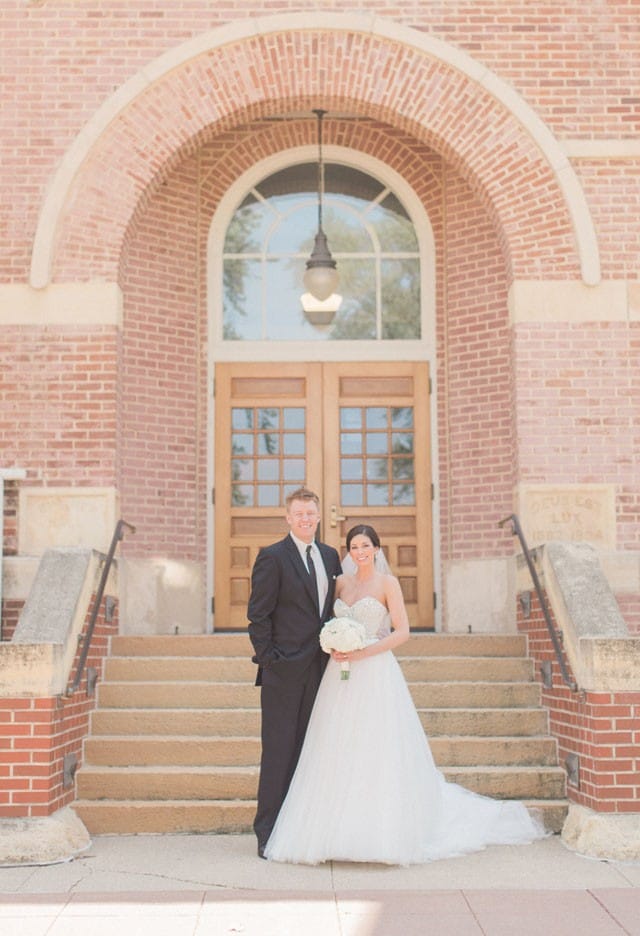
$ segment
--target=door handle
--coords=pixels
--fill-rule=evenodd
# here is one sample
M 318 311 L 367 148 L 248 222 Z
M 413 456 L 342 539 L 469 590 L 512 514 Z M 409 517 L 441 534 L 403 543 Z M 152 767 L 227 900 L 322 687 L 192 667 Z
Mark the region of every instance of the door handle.
M 342 515 L 338 513 L 338 507 L 335 505 L 331 505 L 330 512 L 330 525 L 332 528 L 336 528 L 339 522 L 346 520 L 346 516 Z

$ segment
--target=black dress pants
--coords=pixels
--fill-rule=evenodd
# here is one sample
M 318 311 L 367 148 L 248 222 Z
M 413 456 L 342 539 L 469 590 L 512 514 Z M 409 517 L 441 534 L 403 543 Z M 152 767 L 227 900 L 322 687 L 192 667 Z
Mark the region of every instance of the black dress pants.
M 290 681 L 280 677 L 276 682 L 270 673 L 261 688 L 262 725 L 261 730 L 262 750 L 256 814 L 254 822 L 254 829 L 260 850 L 266 845 L 281 806 L 285 798 L 298 761 L 304 738 L 326 660 L 324 654 L 318 653 L 302 678 Z M 286 676 L 286 664 L 279 664 L 285 671 Z

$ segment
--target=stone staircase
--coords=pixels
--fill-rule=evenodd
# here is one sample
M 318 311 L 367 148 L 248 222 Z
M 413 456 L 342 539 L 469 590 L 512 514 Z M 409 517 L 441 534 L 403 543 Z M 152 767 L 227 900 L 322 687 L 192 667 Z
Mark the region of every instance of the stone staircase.
M 76 811 L 91 833 L 211 832 L 249 832 L 255 809 L 260 743 L 259 690 L 254 687 L 255 667 L 250 661 L 250 644 L 245 633 L 187 636 L 114 637 L 85 746 L 83 766 L 76 773 Z M 474 791 L 501 798 L 516 798 L 540 809 L 550 830 L 559 831 L 566 815 L 565 772 L 558 766 L 556 741 L 548 734 L 548 720 L 522 636 L 419 634 L 399 649 L 398 656 L 436 760 L 446 777 Z

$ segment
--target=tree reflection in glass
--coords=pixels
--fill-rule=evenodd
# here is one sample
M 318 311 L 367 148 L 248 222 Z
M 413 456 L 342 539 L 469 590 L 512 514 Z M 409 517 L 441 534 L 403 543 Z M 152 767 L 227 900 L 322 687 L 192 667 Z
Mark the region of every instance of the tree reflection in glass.
M 332 325 L 316 329 L 305 319 L 300 302 L 302 276 L 315 234 L 317 167 L 313 162 L 288 167 L 265 178 L 248 193 L 232 217 L 226 232 L 223 261 L 223 340 L 382 340 L 417 339 L 421 337 L 419 245 L 412 221 L 398 197 L 374 177 L 351 167 L 326 162 L 323 226 L 339 269 L 342 301 Z

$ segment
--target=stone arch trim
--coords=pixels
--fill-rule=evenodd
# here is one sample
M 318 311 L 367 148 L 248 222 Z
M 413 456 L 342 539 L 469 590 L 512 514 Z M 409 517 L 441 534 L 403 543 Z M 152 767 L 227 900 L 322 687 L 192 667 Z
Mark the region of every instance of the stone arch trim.
M 320 102 L 328 108 L 376 118 L 412 134 L 444 155 L 471 183 L 495 222 L 515 278 L 548 278 L 551 263 L 555 274 L 569 279 L 578 264 L 584 283 L 595 286 L 601 278 L 596 235 L 584 194 L 568 160 L 550 131 L 517 93 L 473 58 L 433 37 L 372 15 L 303 13 L 239 21 L 189 40 L 148 64 L 104 103 L 71 145 L 55 175 L 42 208 L 33 247 L 30 282 L 34 288 L 45 288 L 59 273 L 63 279 L 91 279 L 95 274 L 114 279 L 127 222 L 152 184 L 211 133 L 218 133 L 242 120 L 309 110 Z

